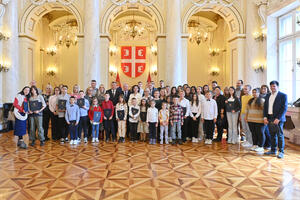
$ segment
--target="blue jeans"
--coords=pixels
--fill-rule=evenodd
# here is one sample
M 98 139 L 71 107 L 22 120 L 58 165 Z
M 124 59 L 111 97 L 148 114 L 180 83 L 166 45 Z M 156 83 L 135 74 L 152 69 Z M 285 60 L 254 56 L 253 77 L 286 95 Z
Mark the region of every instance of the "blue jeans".
M 266 140 L 265 141 L 265 147 L 271 147 L 271 137 L 268 126 L 266 126 L 265 129 L 264 133 L 265 135 Z
M 92 137 L 94 138 L 98 138 L 99 136 L 99 128 L 100 124 L 92 124 Z
M 179 122 L 173 122 L 173 126 L 171 127 L 171 131 L 172 139 L 175 140 L 176 138 L 176 128 L 177 130 L 178 135 L 177 139 L 181 139 L 182 135 L 181 134 L 181 123 Z
M 268 125 L 271 137 L 271 150 L 272 152 L 276 152 L 278 147 L 279 152 L 285 153 L 284 152 L 284 148 L 285 144 L 284 137 L 283 128 L 284 122 L 279 122 L 278 126 L 278 130 L 274 130 L 271 128 L 270 127 L 270 121 L 272 122 L 275 120 L 271 119 L 273 120 L 269 120 L 269 125 Z
M 76 125 L 76 121 L 70 121 L 69 129 L 70 131 L 70 139 L 73 140 L 77 140 L 78 129 L 78 125 Z

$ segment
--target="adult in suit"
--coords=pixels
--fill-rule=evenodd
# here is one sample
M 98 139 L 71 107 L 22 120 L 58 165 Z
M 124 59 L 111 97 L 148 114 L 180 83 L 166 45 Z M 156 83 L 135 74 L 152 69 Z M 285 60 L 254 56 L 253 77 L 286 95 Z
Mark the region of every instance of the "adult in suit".
M 284 144 L 285 146 L 284 139 L 283 126 L 286 119 L 285 115 L 286 115 L 288 105 L 287 96 L 287 95 L 279 91 L 279 83 L 276 81 L 271 81 L 270 84 L 271 93 L 266 95 L 265 99 L 264 108 L 264 121 L 265 125 L 268 125 L 271 137 L 271 150 L 265 153 L 267 155 L 276 155 L 277 151 L 277 146 L 279 151 L 277 157 L 280 158 L 280 159 L 284 157 Z
M 112 101 L 114 107 L 114 109 L 119 100 L 119 96 L 123 93 L 121 88 L 120 90 L 119 88 L 121 87 L 118 87 L 116 82 L 112 82 L 111 85 L 111 89 L 107 90 L 106 94 L 107 92 L 110 96 L 110 99 L 108 100 Z M 115 129 L 116 134 L 118 130 L 118 125 L 115 114 L 117 113 L 115 112 L 114 111 L 113 122 Z
M 131 92 L 129 89 L 129 87 L 127 83 L 124 83 L 123 86 L 123 93 L 125 102 L 128 103 L 128 102 Z M 129 138 L 130 129 L 128 128 L 130 127 L 129 124 L 129 111 L 128 114 L 126 124 L 126 136 Z
M 107 92 L 110 96 L 110 100 L 114 103 L 113 104 L 115 107 L 118 102 L 120 94 L 122 94 L 122 90 L 118 89 L 117 84 L 116 82 L 112 82 L 111 85 L 111 89 L 107 90 L 106 94 Z
M 124 83 L 123 85 L 123 89 L 122 94 L 123 92 L 125 102 L 128 103 L 129 97 L 131 93 L 131 90 L 130 92 L 129 87 L 127 83 Z

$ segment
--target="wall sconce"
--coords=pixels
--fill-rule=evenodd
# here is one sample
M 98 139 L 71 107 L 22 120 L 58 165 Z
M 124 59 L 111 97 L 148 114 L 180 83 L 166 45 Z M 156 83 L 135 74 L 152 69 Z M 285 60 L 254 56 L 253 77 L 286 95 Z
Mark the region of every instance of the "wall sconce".
M 212 67 L 211 70 L 210 75 L 214 76 L 218 76 L 220 73 L 220 69 L 217 67 Z
M 56 55 L 57 53 L 57 47 L 55 46 L 51 47 L 48 47 L 46 50 L 47 54 L 51 55 L 52 56 Z
M 254 71 L 257 73 L 262 72 L 264 72 L 264 70 L 265 66 L 263 64 L 257 63 L 258 64 L 254 64 L 253 69 L 254 67 Z
M 8 40 L 10 38 L 9 34 L 6 34 L 2 32 L 0 32 L 0 41 L 3 40 Z
M 112 66 L 109 67 L 109 70 L 110 76 L 115 76 L 116 75 L 118 71 L 116 67 L 112 65 Z
M 0 72 L 4 71 L 2 72 L 8 72 L 11 65 L 11 63 L 7 61 L 0 61 Z
M 266 30 L 261 31 L 263 32 L 254 32 L 253 35 L 254 39 L 258 42 L 263 42 L 266 38 L 266 34 L 267 36 L 266 31 Z
M 155 65 L 153 65 L 150 70 L 151 74 L 155 75 L 156 77 L 157 73 L 157 66 Z
M 152 53 L 156 56 L 157 56 L 157 46 L 153 45 L 152 44 L 150 48 Z
M 52 66 L 48 67 L 46 71 L 48 76 L 55 76 L 57 72 L 57 68 Z
M 209 54 L 212 56 L 218 56 L 219 55 L 220 49 L 216 48 L 212 49 L 210 48 L 209 50 Z
M 110 56 L 112 56 L 116 55 L 118 49 L 117 46 L 113 45 L 111 45 L 109 49 Z

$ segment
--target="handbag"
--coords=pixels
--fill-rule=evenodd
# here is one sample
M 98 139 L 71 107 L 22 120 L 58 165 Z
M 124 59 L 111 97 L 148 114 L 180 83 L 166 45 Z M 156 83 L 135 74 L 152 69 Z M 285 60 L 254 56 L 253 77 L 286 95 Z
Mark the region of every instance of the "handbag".
M 12 109 L 10 111 L 9 109 L 8 116 L 7 120 L 10 121 L 15 121 L 15 116 Z

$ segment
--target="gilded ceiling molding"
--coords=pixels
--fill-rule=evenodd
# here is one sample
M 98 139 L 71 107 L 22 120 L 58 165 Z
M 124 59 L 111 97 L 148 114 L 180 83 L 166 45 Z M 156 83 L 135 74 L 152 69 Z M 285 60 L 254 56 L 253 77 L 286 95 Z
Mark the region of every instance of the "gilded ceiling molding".
M 0 5 L 0 18 L 4 16 L 5 12 L 5 7 L 9 2 L 11 0 L 1 0 Z
M 258 14 L 261 20 L 261 27 L 263 30 L 266 26 L 267 9 L 268 4 L 268 0 L 256 0 L 255 3 L 258 7 Z

